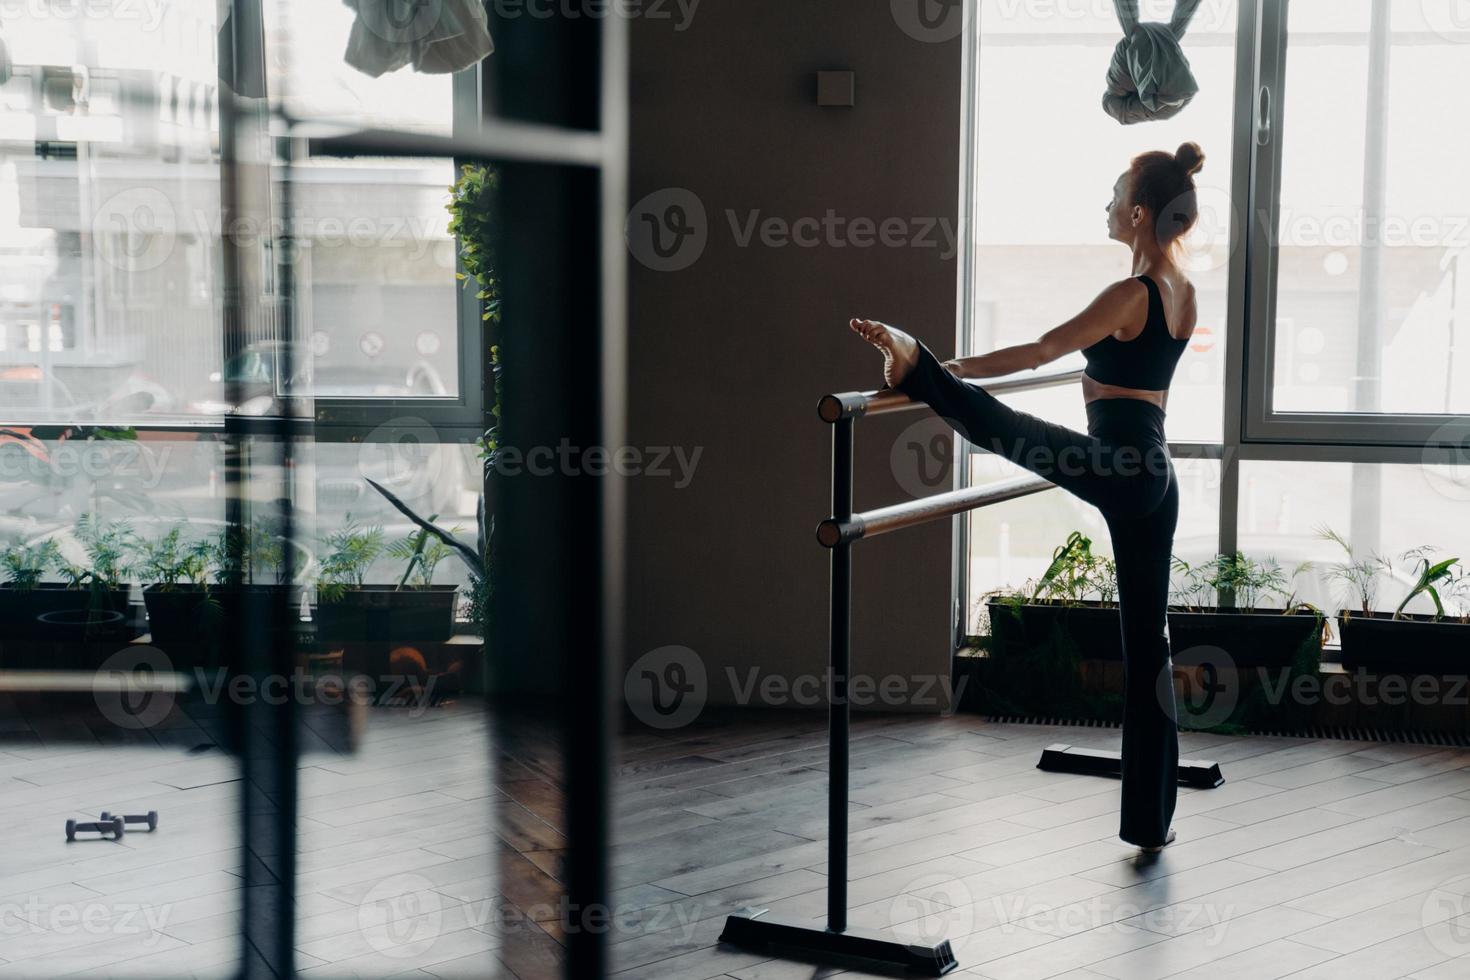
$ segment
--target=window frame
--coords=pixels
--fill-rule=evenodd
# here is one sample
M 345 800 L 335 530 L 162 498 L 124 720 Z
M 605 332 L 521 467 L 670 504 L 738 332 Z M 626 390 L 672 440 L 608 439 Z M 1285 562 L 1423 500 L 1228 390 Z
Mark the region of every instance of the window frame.
M 324 398 L 308 396 L 287 400 L 310 411 L 300 416 L 122 416 L 97 419 L 29 417 L 23 412 L 6 415 L 7 426 L 44 428 L 72 425 L 126 428 L 141 433 L 181 433 L 202 436 L 230 433 L 269 435 L 285 430 L 323 442 L 392 442 L 407 434 L 431 430 L 440 444 L 470 443 L 480 439 L 489 424 L 486 388 L 493 383 L 489 369 L 487 335 L 475 289 L 456 280 L 457 396 L 396 398 Z M 475 141 L 484 131 L 484 63 L 452 75 L 452 132 L 448 140 L 426 139 L 411 133 L 384 131 L 408 144 L 422 142 L 431 149 L 404 155 L 421 156 L 434 152 L 433 147 L 461 145 Z M 281 128 L 284 135 L 276 144 L 292 153 L 309 153 L 309 139 L 296 133 L 316 120 L 287 118 L 277 106 L 267 108 L 272 125 Z M 273 162 L 271 180 L 290 180 L 290 160 Z M 263 32 L 250 33 L 243 43 L 250 49 L 263 42 Z M 457 241 L 455 272 L 464 272 Z M 271 284 L 280 281 L 279 265 L 272 270 Z M 465 158 L 453 156 L 456 176 Z M 217 164 L 222 172 L 227 165 L 222 155 Z M 259 11 L 254 3 L 241 8 Z M 228 90 L 220 90 L 220 97 L 229 98 Z M 224 331 L 224 322 L 216 321 L 216 327 Z
M 1175 458 L 1220 459 L 1218 552 L 1235 553 L 1239 539 L 1240 464 L 1241 460 L 1421 464 L 1464 463 L 1470 440 L 1470 415 L 1449 415 L 1275 412 L 1270 405 L 1274 366 L 1277 255 L 1272 241 L 1280 212 L 1280 154 L 1289 0 L 1238 0 L 1229 184 L 1232 201 L 1244 202 L 1231 220 L 1224 345 L 1222 435 L 1220 442 L 1169 441 Z M 980 38 L 972 4 L 966 6 L 963 32 L 961 150 L 958 211 L 963 228 L 973 222 L 976 199 L 975 156 L 980 135 L 972 97 L 977 82 Z M 975 274 L 971 234 L 961 233 L 957 349 L 963 355 L 972 354 Z M 969 554 L 968 521 L 956 520 L 953 603 L 955 648 L 962 646 L 968 628 Z M 1257 105 L 1263 88 L 1269 88 L 1269 141 L 1258 145 Z M 969 466 L 959 465 L 954 479 L 957 487 L 969 486 Z M 963 442 L 956 436 L 956 459 L 965 459 Z M 1250 324 L 1264 324 L 1253 337 Z
M 457 280 L 456 325 L 458 357 L 458 396 L 401 398 L 314 398 L 314 429 L 320 442 L 392 441 L 402 431 L 421 431 L 426 424 L 446 443 L 471 442 L 481 437 L 488 423 L 485 390 L 492 381 L 488 376 L 487 335 L 475 289 Z M 472 140 L 482 132 L 483 89 L 482 64 L 453 75 L 452 141 Z M 465 271 L 456 239 L 456 274 Z M 456 176 L 465 159 L 454 156 L 453 165 Z
M 1394 412 L 1278 412 L 1272 405 L 1276 372 L 1279 222 L 1281 211 L 1282 134 L 1289 49 L 1288 0 L 1255 0 L 1256 53 L 1252 61 L 1253 84 L 1247 89 L 1237 86 L 1235 138 L 1244 142 L 1245 155 L 1236 154 L 1234 184 L 1249 207 L 1240 211 L 1250 215 L 1247 247 L 1236 254 L 1242 262 L 1240 292 L 1231 292 L 1231 341 L 1239 340 L 1246 356 L 1238 377 L 1245 395 L 1241 408 L 1241 443 L 1263 446 L 1282 445 L 1397 450 L 1412 447 L 1433 458 L 1449 458 L 1447 443 L 1463 444 L 1470 439 L 1470 414 L 1429 414 Z M 1248 338 L 1244 323 L 1258 324 L 1259 338 Z M 1378 462 L 1403 453 L 1390 453 L 1381 457 L 1369 452 L 1361 458 Z M 1267 109 L 1264 120 L 1256 117 L 1263 98 Z

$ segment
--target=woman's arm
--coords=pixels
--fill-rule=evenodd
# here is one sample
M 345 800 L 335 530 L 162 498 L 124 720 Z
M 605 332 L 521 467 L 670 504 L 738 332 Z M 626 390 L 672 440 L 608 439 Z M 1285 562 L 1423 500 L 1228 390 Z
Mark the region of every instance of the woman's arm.
M 1117 331 L 1146 319 L 1148 298 L 1146 286 L 1136 279 L 1126 279 L 1109 285 L 1080 313 L 1044 334 L 1036 341 L 997 349 L 985 354 L 949 360 L 943 363 L 955 376 L 963 379 L 997 377 L 1039 367 L 1074 351 L 1080 350 Z

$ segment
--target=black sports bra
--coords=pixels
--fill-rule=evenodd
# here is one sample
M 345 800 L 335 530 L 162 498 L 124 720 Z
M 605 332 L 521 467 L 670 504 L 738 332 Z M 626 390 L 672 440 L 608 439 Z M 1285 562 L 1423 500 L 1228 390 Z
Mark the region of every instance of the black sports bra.
M 1081 351 L 1088 363 L 1084 373 L 1101 383 L 1153 391 L 1168 389 L 1177 363 L 1188 343 L 1188 338 L 1174 338 L 1168 331 L 1161 295 L 1155 282 L 1146 275 L 1138 275 L 1145 285 L 1149 296 L 1146 324 L 1140 334 L 1128 341 L 1120 341 L 1110 334 Z

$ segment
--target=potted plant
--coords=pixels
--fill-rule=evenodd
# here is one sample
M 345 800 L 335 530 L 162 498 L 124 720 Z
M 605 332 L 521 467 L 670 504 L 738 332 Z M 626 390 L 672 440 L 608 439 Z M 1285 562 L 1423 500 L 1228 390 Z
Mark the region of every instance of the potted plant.
M 208 585 L 216 551 L 213 543 L 205 539 L 186 541 L 182 528 L 176 527 L 145 546 L 139 569 L 152 644 L 169 652 L 177 667 L 182 657 L 203 662 L 209 660 L 216 649 L 224 612 L 219 600 Z
M 1320 661 L 1325 615 L 1312 604 L 1298 600 L 1292 584 L 1299 575 L 1313 566 L 1304 561 L 1287 574 L 1273 558 L 1257 560 L 1238 551 L 1229 555 L 1217 555 L 1195 567 L 1176 557 L 1172 568 L 1181 574 L 1182 583 L 1171 591 L 1175 599 L 1167 614 L 1171 650 L 1176 654 L 1202 645 L 1222 648 L 1237 667 L 1298 667 L 1315 671 Z M 1218 605 L 1223 593 L 1230 592 L 1236 601 L 1233 606 Z M 1266 607 L 1262 604 L 1273 595 L 1281 600 L 1281 608 Z M 1205 600 L 1213 598 L 1216 604 L 1207 605 Z
M 0 588 L 0 621 L 4 627 L 4 638 L 15 640 L 30 639 L 36 635 L 37 602 L 42 598 L 37 592 L 46 573 L 58 567 L 60 563 L 60 554 L 55 539 L 49 539 L 27 545 L 17 544 L 8 547 L 0 559 L 0 576 L 4 576 Z
M 105 521 L 91 514 L 84 514 L 77 521 L 73 535 L 81 553 L 75 561 L 68 558 L 68 550 L 59 544 L 56 567 L 64 579 L 62 583 L 39 582 L 30 592 L 35 639 L 69 641 L 85 640 L 114 642 L 131 638 L 133 619 L 129 604 L 129 578 L 132 574 L 136 541 L 131 525 L 126 521 Z
M 343 527 L 326 537 L 318 575 L 317 633 L 329 641 L 444 641 L 451 635 L 457 588 L 453 585 L 435 585 L 432 580 L 437 567 L 450 552 L 447 546 L 423 528 L 391 544 L 385 541 L 382 527 L 360 527 L 349 515 Z M 404 571 L 396 583 L 368 584 L 365 579 L 372 564 L 383 554 L 405 561 Z
M 1433 546 L 1414 547 L 1399 555 L 1397 561 L 1375 554 L 1360 559 L 1343 538 L 1325 527 L 1318 533 L 1342 547 L 1346 560 L 1332 567 L 1333 578 L 1345 583 L 1357 609 L 1339 608 L 1338 613 L 1342 663 L 1345 668 L 1409 674 L 1422 673 L 1464 673 L 1470 670 L 1470 582 L 1458 558 L 1432 560 Z M 1410 566 L 1412 580 L 1403 598 L 1391 613 L 1375 609 L 1379 573 L 1391 577 L 1404 565 Z M 1406 613 L 1406 607 L 1420 596 L 1427 596 L 1435 609 L 1431 614 Z M 1446 611 L 1445 598 L 1450 599 L 1451 611 Z
M 490 541 L 493 535 L 493 519 L 487 522 L 485 500 L 482 494 L 478 504 L 478 534 L 474 546 L 460 540 L 454 533 L 457 529 L 446 530 L 433 522 L 418 515 L 394 494 L 372 479 L 364 479 L 397 510 L 423 531 L 444 545 L 448 553 L 458 558 L 467 568 L 469 575 L 468 616 L 469 624 L 480 636 L 484 636 L 487 608 L 490 594 L 489 575 Z
M 1054 551 L 1050 565 L 1038 579 L 1029 581 L 1018 590 L 1002 589 L 987 597 L 992 651 L 1024 651 L 1057 634 L 1063 634 L 1085 659 L 1122 660 L 1121 633 L 1117 600 L 1116 566 L 1113 559 L 1093 553 L 1091 539 L 1076 530 Z

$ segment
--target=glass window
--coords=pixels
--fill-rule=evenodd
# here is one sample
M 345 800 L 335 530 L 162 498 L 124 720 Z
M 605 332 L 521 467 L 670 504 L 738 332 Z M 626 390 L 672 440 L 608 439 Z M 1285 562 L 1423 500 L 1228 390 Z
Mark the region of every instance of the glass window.
M 453 128 L 452 74 L 418 72 L 406 66 L 374 76 L 351 65 L 348 58 L 370 66 L 374 41 L 381 43 L 384 35 L 413 37 L 430 29 L 443 8 L 443 4 L 363 4 L 370 13 L 359 16 L 356 4 L 264 0 L 262 4 L 266 30 L 268 83 L 274 102 L 293 118 L 336 120 L 359 127 L 448 136 Z
M 216 3 L 193 0 L 160 4 L 27 5 L 3 25 L 14 73 L 0 88 L 0 418 L 8 421 L 217 424 L 225 413 L 275 415 L 280 395 L 358 400 L 437 399 L 478 412 L 479 358 L 462 358 L 460 287 L 446 206 L 457 171 L 449 158 L 309 158 L 293 165 L 289 197 L 276 166 L 273 199 L 233 230 L 248 240 L 246 278 L 264 304 L 241 351 L 223 344 L 221 210 Z M 355 13 L 345 5 L 268 3 L 267 62 L 272 105 L 299 118 L 344 120 L 350 125 L 450 136 L 454 117 L 454 76 L 403 70 L 372 78 L 342 61 Z M 284 331 L 276 319 L 278 261 L 294 261 L 293 326 Z M 287 217 L 297 242 L 289 257 L 278 245 Z M 277 377 L 284 344 L 290 346 L 292 377 Z M 229 381 L 247 386 L 238 404 L 228 398 Z
M 1094 554 L 1111 556 L 1114 552 L 1108 528 L 1098 509 L 1060 490 L 1052 490 L 970 512 L 968 516 L 969 552 L 965 630 L 971 635 L 987 632 L 985 594 L 1001 588 L 1017 588 L 1044 573 L 1055 551 L 1074 530 L 1090 537 Z M 1173 553 L 1192 565 L 1212 557 L 1217 551 L 1221 468 L 1217 460 L 1173 457 L 1180 484 L 1180 512 Z M 991 454 L 976 454 L 971 463 L 972 484 L 977 486 L 1028 474 L 1024 469 Z
M 0 250 L 0 414 L 7 419 L 82 421 L 207 417 L 218 400 L 221 355 L 218 283 L 219 178 L 215 3 L 23 5 L 3 25 L 14 73 L 0 88 Z
M 1461 517 L 1470 495 L 1470 466 L 1443 464 L 1392 464 L 1242 461 L 1239 510 L 1239 549 L 1254 558 L 1274 557 L 1285 571 L 1302 561 L 1312 561 L 1315 567 L 1299 576 L 1300 596 L 1332 615 L 1353 597 L 1328 573 L 1331 565 L 1347 559 L 1343 547 L 1318 535 L 1318 528 L 1329 528 L 1348 542 L 1356 557 L 1366 559 L 1376 554 L 1390 559 L 1391 568 L 1372 577 L 1377 598 L 1372 608 L 1392 611 L 1407 594 L 1414 577 L 1414 561 L 1401 558 L 1408 550 L 1429 547 L 1438 560 L 1460 556 L 1462 568 L 1470 559 L 1470 528 Z M 1405 611 L 1414 613 L 1434 612 L 1431 598 L 1421 594 Z M 1470 594 L 1458 595 L 1461 609 L 1470 609 Z
M 1390 4 L 1391 17 L 1374 24 L 1370 4 L 1322 0 L 1295 0 L 1290 4 L 1282 113 L 1280 204 L 1275 224 L 1277 273 L 1272 409 L 1281 412 L 1470 414 L 1470 194 L 1463 163 L 1470 154 L 1470 133 L 1462 126 L 1445 124 L 1446 93 L 1470 91 L 1470 31 L 1453 29 L 1452 12 L 1437 4 Z
M 1198 178 L 1201 219 L 1187 242 L 1189 269 L 1198 290 L 1198 327 L 1180 364 L 1169 396 L 1169 434 L 1172 439 L 1216 440 L 1220 439 L 1230 218 L 1229 196 L 1237 4 L 1226 2 L 1201 5 L 1187 36 L 1186 49 L 1202 91 L 1176 119 L 1123 127 L 1101 109 L 1105 66 L 1122 32 L 1109 4 L 984 4 L 980 6 L 974 140 L 973 310 L 969 330 L 969 351 L 977 353 L 1032 340 L 1080 311 L 1108 283 L 1130 275 L 1128 250 L 1107 238 L 1104 213 L 1114 180 L 1133 156 L 1145 149 L 1173 150 L 1186 139 L 1200 143 L 1208 159 Z M 1084 366 L 1081 354 L 1073 354 L 1051 367 Z M 1016 94 L 1019 79 L 1031 79 L 1022 98 Z
M 295 347 L 301 367 L 290 393 L 325 398 L 456 398 L 462 393 L 458 316 L 461 288 L 455 276 L 455 242 L 448 232 L 450 187 L 456 177 L 452 160 L 436 158 L 311 158 L 291 168 L 291 205 L 295 240 Z

